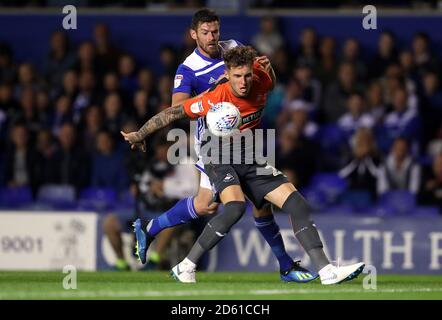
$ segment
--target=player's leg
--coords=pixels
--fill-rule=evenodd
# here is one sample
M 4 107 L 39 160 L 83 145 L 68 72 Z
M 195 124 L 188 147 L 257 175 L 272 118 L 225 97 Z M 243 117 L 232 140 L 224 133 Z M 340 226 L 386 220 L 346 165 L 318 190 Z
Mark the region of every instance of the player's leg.
M 143 264 L 146 262 L 146 254 L 150 244 L 152 243 L 158 233 L 165 229 L 190 222 L 192 220 L 204 215 L 210 214 L 216 211 L 218 204 L 216 203 L 209 205 L 213 195 L 211 188 L 210 180 L 205 173 L 201 171 L 200 180 L 200 187 L 196 196 L 179 200 L 174 206 L 156 218 L 149 221 L 142 221 L 141 219 L 137 219 L 134 223 L 134 229 L 137 241 L 136 246 L 136 253 Z
M 280 268 L 280 279 L 287 282 L 309 282 L 317 278 L 318 275 L 300 266 L 300 261 L 295 262 L 287 253 L 285 247 L 280 231 L 280 229 L 274 218 L 271 206 L 272 205 L 268 204 L 258 210 L 254 205 L 253 210 L 253 214 L 255 222 L 255 225 L 271 248 L 278 261 Z
M 102 225 L 104 234 L 106 235 L 117 257 L 116 263 L 115 265 L 115 269 L 123 271 L 131 269 L 129 265 L 124 257 L 123 250 L 123 244 L 121 236 L 121 224 L 118 218 L 115 214 L 107 214 L 103 220 L 103 224 Z
M 258 210 L 256 207 L 253 207 L 253 213 L 255 225 L 259 231 L 271 248 L 278 261 L 281 272 L 285 272 L 291 269 L 293 265 L 293 261 L 291 257 L 287 254 L 282 237 L 280 233 L 280 229 L 278 225 L 274 219 L 270 204 L 263 207 L 263 208 Z
M 270 192 L 266 194 L 265 199 L 269 201 L 281 209 L 288 214 L 296 237 L 309 256 L 312 262 L 318 271 L 322 284 L 333 284 L 352 279 L 362 272 L 365 264 L 359 263 L 348 266 L 336 267 L 331 265 L 323 250 L 323 245 L 315 225 L 311 217 L 311 210 L 309 204 L 305 199 L 296 189 L 291 183 L 287 182 L 280 185 Z
M 209 221 L 201 234 L 190 251 L 186 258 L 172 269 L 172 274 L 178 281 L 182 282 L 191 283 L 195 282 L 195 271 L 197 263 L 203 254 L 214 247 L 229 231 L 234 224 L 243 216 L 246 207 L 244 194 L 241 188 L 238 176 L 234 169 L 229 165 L 210 166 L 212 171 L 210 175 L 213 179 L 214 186 L 220 193 L 220 198 L 224 206 L 223 212 Z

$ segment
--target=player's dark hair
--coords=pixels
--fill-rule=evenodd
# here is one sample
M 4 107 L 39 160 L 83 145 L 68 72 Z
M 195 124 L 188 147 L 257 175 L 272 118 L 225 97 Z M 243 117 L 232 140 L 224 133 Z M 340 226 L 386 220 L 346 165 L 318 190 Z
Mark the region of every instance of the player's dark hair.
M 233 67 L 237 67 L 247 65 L 253 65 L 253 61 L 257 56 L 257 51 L 250 46 L 238 46 L 228 50 L 224 54 L 224 61 L 228 69 L 230 69 Z
M 212 22 L 216 21 L 218 22 L 220 21 L 219 17 L 215 12 L 215 11 L 205 8 L 205 9 L 198 10 L 192 17 L 191 28 L 192 29 L 196 31 L 199 25 L 203 23 Z

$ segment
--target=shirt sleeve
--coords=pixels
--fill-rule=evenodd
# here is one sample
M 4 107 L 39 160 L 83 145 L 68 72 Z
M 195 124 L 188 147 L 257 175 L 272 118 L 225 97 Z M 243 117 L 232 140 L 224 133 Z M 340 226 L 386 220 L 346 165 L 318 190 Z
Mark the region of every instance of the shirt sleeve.
M 187 93 L 192 96 L 192 86 L 193 72 L 187 67 L 182 64 L 177 68 L 177 71 L 174 79 L 174 83 L 173 94 L 178 92 Z
M 189 99 L 184 102 L 184 110 L 188 117 L 194 119 L 203 116 L 205 116 L 209 110 L 211 108 L 212 104 L 210 100 L 211 96 L 211 92 L 207 92 L 202 95 Z
M 259 63 L 255 62 L 254 61 L 254 66 L 253 64 L 255 74 L 258 76 L 259 80 L 262 90 L 266 92 L 270 90 L 272 88 L 273 82 L 272 78 L 270 76 L 262 67 Z

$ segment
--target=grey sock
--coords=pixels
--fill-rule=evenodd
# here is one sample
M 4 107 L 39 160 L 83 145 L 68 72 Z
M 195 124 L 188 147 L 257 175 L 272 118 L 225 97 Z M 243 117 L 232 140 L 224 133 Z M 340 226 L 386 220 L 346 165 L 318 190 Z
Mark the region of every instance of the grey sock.
M 204 254 L 205 250 L 199 243 L 197 240 L 193 246 L 190 251 L 187 257 L 190 261 L 196 264 L 197 264 L 202 255 Z
M 324 252 L 322 248 L 315 248 L 313 249 L 312 249 L 307 252 L 313 264 L 317 271 L 321 270 L 324 267 L 329 264 L 329 261 Z

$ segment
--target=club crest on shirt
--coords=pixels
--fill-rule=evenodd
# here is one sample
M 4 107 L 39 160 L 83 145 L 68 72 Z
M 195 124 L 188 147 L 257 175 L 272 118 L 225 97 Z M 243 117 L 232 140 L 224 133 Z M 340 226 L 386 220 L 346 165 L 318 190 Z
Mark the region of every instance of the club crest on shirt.
M 178 88 L 180 85 L 183 78 L 183 75 L 179 74 L 178 73 L 175 77 L 174 82 L 174 88 Z

